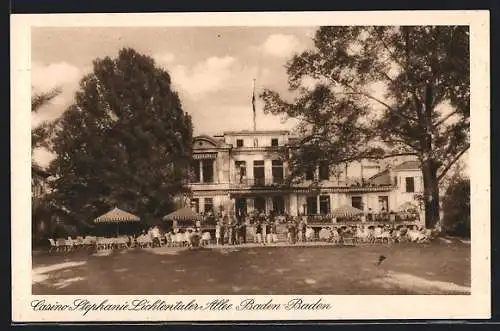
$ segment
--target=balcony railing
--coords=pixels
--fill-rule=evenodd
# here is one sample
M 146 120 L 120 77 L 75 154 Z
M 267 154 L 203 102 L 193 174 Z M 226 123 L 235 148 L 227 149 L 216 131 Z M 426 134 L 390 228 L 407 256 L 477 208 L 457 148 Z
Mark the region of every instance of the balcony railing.
M 232 182 L 236 185 L 241 186 L 255 186 L 259 187 L 266 186 L 272 186 L 284 184 L 285 181 L 284 178 L 234 178 L 236 179 Z

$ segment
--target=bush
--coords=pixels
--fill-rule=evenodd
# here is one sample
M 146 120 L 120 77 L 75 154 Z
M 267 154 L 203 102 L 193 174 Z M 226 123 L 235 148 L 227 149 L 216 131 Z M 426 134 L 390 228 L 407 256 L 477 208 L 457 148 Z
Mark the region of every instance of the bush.
M 443 199 L 443 229 L 446 234 L 468 238 L 470 238 L 470 179 L 460 178 L 450 184 Z

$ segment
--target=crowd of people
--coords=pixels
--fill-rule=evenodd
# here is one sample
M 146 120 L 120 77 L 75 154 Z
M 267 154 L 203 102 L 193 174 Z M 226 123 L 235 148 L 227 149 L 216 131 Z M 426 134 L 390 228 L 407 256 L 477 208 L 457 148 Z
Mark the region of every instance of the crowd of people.
M 264 245 L 285 241 L 291 244 L 310 242 L 319 242 L 342 243 L 351 242 L 355 244 L 391 243 L 406 242 L 424 242 L 430 239 L 432 235 L 431 231 L 415 225 L 409 225 L 389 223 L 371 224 L 354 224 L 344 225 L 335 223 L 330 226 L 316 226 L 309 224 L 302 218 L 290 218 L 284 222 L 281 220 L 264 217 L 260 219 L 255 219 L 248 223 L 237 219 L 220 218 L 212 229 L 202 229 L 196 226 L 185 228 L 175 228 L 167 232 L 163 232 L 157 227 L 153 227 L 136 238 L 137 243 L 149 243 L 151 247 L 166 246 L 205 246 L 211 244 L 220 245 L 239 245 L 249 243 Z

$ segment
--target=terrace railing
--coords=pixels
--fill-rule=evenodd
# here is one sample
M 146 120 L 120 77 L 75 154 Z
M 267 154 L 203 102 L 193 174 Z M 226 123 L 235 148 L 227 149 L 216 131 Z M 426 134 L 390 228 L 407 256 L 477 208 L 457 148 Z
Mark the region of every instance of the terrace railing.
M 281 177 L 268 178 L 264 177 L 256 178 L 247 178 L 243 177 L 243 178 L 238 177 L 234 179 L 233 184 L 237 186 L 246 187 L 260 187 L 273 186 L 277 186 L 281 185 L 285 183 L 285 179 Z

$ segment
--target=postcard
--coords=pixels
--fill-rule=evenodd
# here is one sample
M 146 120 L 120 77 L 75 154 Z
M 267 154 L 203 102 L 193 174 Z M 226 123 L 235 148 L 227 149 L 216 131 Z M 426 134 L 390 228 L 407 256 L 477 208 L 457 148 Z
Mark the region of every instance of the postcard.
M 12 15 L 11 40 L 12 305 L 13 322 L 155 321 L 437 319 L 482 319 L 490 317 L 489 15 L 487 11 L 383 11 L 377 12 L 301 12 Z

